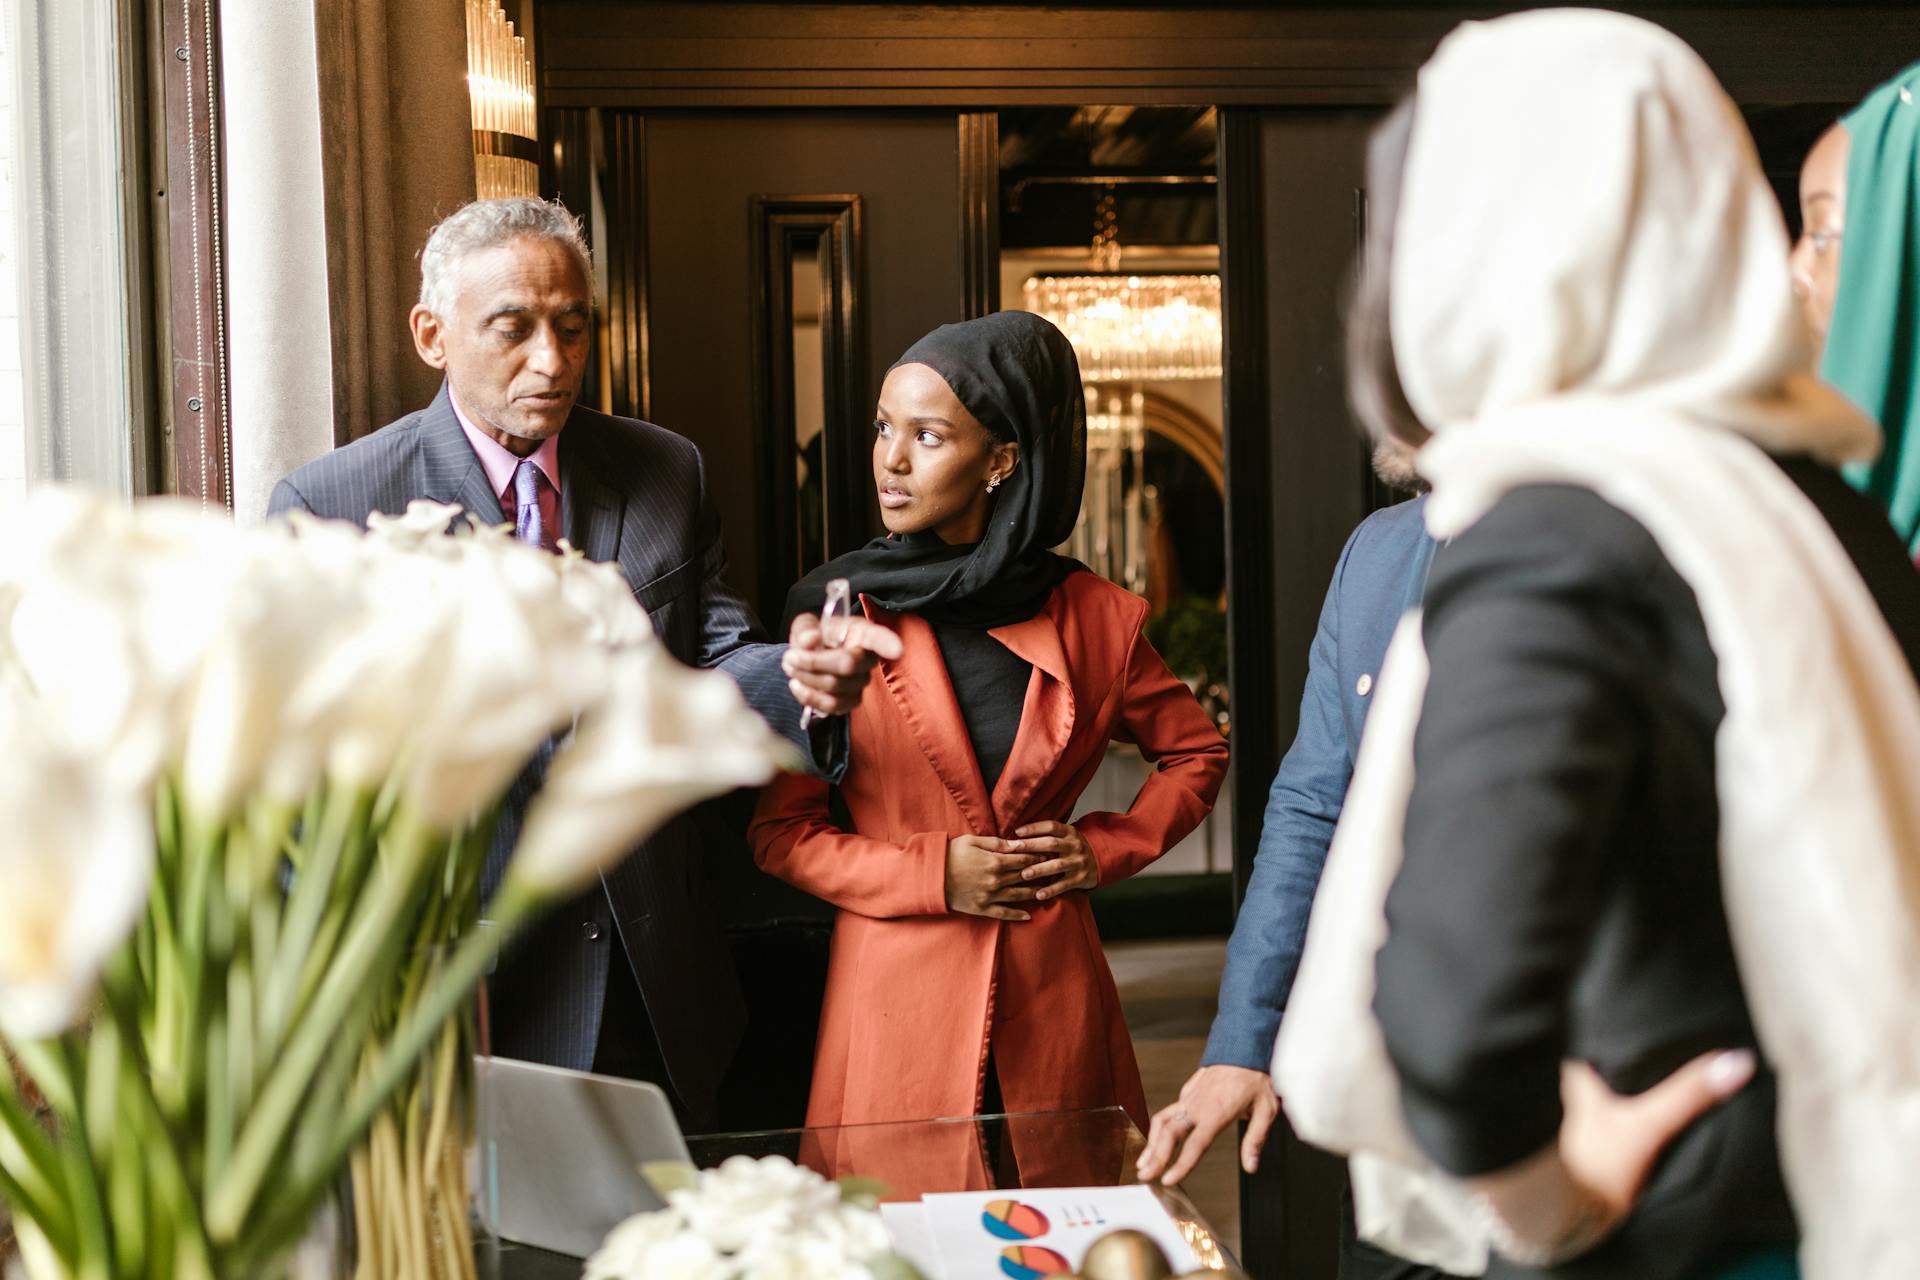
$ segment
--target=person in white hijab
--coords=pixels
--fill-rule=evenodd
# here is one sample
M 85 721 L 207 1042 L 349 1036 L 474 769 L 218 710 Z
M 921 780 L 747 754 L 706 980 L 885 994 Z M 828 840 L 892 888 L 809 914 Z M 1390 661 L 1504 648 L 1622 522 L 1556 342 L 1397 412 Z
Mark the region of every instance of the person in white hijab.
M 1422 70 L 1390 238 L 1380 376 L 1412 414 L 1374 414 L 1418 447 L 1437 552 L 1423 612 L 1404 622 L 1384 669 L 1275 1055 L 1276 1087 L 1303 1137 L 1349 1155 L 1361 1234 L 1385 1249 L 1457 1272 L 1655 1280 L 1806 1275 L 1812 1280 L 1907 1280 L 1920 1274 L 1920 793 L 1907 771 L 1920 755 L 1920 584 L 1886 523 L 1832 468 L 1874 455 L 1877 430 L 1815 377 L 1787 271 L 1785 230 L 1736 110 L 1697 55 L 1659 27 L 1613 13 L 1541 11 L 1461 27 Z

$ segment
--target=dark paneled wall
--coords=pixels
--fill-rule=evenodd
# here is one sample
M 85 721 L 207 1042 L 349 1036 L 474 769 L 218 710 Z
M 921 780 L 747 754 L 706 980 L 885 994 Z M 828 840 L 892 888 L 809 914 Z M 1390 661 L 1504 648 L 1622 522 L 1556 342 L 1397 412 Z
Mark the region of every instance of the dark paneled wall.
M 865 333 L 863 401 L 855 406 L 856 421 L 829 424 L 829 430 L 865 431 L 881 376 L 900 352 L 936 325 L 960 318 L 963 298 L 958 223 L 958 126 L 953 112 L 661 113 L 647 115 L 646 188 L 653 420 L 694 440 L 706 454 L 712 499 L 724 517 L 734 585 L 758 602 L 789 584 L 765 581 L 754 550 L 754 521 L 761 501 L 755 483 L 756 436 L 750 327 L 753 299 L 750 199 L 757 195 L 797 196 L 855 193 L 862 195 L 866 262 L 857 266 Z

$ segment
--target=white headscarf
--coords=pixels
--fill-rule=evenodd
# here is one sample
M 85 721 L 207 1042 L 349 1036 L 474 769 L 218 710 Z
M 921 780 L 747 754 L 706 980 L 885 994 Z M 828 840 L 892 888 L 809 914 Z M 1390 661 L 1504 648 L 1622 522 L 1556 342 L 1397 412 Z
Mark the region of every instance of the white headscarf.
M 1618 14 L 1569 10 L 1529 13 L 1459 28 L 1421 72 L 1391 273 L 1391 335 L 1408 400 L 1435 434 L 1418 463 L 1435 487 L 1426 517 L 1436 537 L 1459 534 L 1516 485 L 1580 483 L 1640 521 L 1694 592 L 1716 657 L 1726 714 L 1716 744 L 1723 894 L 1742 977 L 1763 1049 L 1780 1080 L 1780 1144 L 1810 1280 L 1907 1280 L 1920 1274 L 1920 790 L 1920 688 L 1839 540 L 1809 501 L 1758 449 L 1840 462 L 1873 455 L 1878 431 L 1814 376 L 1790 289 L 1785 232 L 1737 111 L 1695 53 L 1662 29 Z M 1398 866 L 1426 668 L 1416 615 L 1404 624 L 1385 665 L 1274 1062 L 1290 1118 L 1310 1141 L 1351 1153 L 1362 1234 L 1400 1254 L 1466 1272 L 1485 1266 L 1489 1235 L 1458 1186 L 1429 1165 L 1407 1131 L 1372 1005 L 1374 955 L 1385 936 L 1384 899 Z

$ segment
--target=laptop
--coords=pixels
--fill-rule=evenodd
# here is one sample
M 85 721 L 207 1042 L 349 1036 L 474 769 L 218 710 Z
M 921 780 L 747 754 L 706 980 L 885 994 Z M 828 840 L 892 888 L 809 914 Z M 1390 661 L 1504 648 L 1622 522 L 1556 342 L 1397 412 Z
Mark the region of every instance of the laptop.
M 639 1169 L 653 1161 L 691 1162 L 689 1152 L 665 1093 L 653 1084 L 501 1058 L 476 1058 L 482 1135 L 479 1198 L 489 1224 L 500 1239 L 578 1258 L 590 1256 L 612 1228 L 634 1214 L 665 1207 Z

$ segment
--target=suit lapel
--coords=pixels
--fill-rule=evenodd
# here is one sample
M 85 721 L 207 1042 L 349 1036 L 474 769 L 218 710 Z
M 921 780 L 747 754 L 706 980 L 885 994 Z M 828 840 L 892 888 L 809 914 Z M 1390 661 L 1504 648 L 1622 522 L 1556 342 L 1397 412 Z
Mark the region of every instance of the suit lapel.
M 918 615 L 888 613 L 862 598 L 868 617 L 899 632 L 906 653 L 899 661 L 881 661 L 877 669 L 900 717 L 971 826 L 979 833 L 998 835 L 999 831 L 965 724 L 931 625 Z
M 559 459 L 561 478 L 561 525 L 573 546 L 592 561 L 619 561 L 631 585 L 637 587 L 647 582 L 646 566 L 627 563 L 621 556 L 621 534 L 625 499 L 622 493 L 605 482 L 606 467 L 593 420 L 577 409 L 560 436 Z
M 476 521 L 491 525 L 503 521 L 501 497 L 492 490 L 483 467 L 453 409 L 448 386 L 445 382 L 424 415 L 420 427 L 424 474 L 421 488 L 423 495 L 435 501 L 461 506 Z
M 1034 667 L 1015 740 L 992 797 L 992 805 L 1001 828 L 1010 830 L 1022 823 L 1029 802 L 1058 767 L 1071 742 L 1077 710 L 1064 649 L 1050 599 L 1048 607 L 1030 619 L 989 631 L 1007 648 Z

